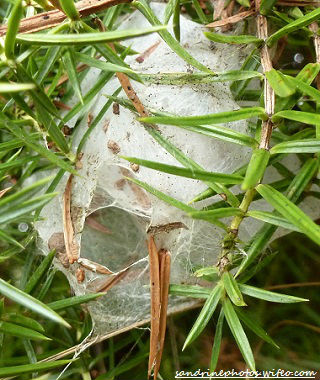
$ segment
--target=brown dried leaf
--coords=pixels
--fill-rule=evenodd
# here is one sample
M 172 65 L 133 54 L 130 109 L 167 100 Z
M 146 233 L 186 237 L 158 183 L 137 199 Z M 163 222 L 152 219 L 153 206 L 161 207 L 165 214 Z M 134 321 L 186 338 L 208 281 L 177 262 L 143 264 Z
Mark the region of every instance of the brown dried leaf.
M 112 232 L 106 227 L 97 221 L 94 217 L 95 216 L 88 216 L 86 219 L 86 224 L 90 227 L 100 232 L 107 234 L 112 234 Z
M 215 21 L 211 23 L 206 25 L 206 27 L 212 28 L 226 26 L 224 25 L 232 24 L 236 23 L 246 18 L 255 14 L 257 12 L 254 10 L 248 10 L 250 11 L 245 11 L 237 14 L 230 17 L 228 17 L 222 20 Z
M 160 284 L 159 261 L 159 257 L 157 249 L 154 241 L 154 237 L 150 235 L 148 242 L 149 262 L 150 282 L 151 304 L 151 318 L 150 323 L 151 327 L 150 338 L 150 347 L 148 369 L 148 377 L 150 377 L 153 368 L 155 364 L 158 351 L 159 336 L 160 328 L 160 310 L 161 306 L 160 297 Z
M 5 195 L 5 193 L 11 189 L 11 187 L 8 187 L 0 191 L 0 198 Z
M 168 302 L 170 279 L 171 256 L 168 251 L 164 250 L 159 252 L 160 260 L 160 292 L 161 304 L 160 319 L 159 336 L 158 340 L 159 348 L 156 358 L 154 370 L 154 380 L 156 380 L 160 366 L 164 346 L 166 329 L 167 317 Z
M 72 181 L 73 175 L 71 174 L 67 182 L 63 198 L 63 215 L 64 237 L 65 243 L 67 256 L 70 264 L 71 264 L 78 260 L 79 255 L 78 254 L 78 245 L 75 239 L 73 226 L 71 216 L 71 197 Z
M 105 274 L 114 274 L 114 272 L 113 272 L 107 268 L 107 267 L 97 263 L 85 258 L 79 258 L 77 262 L 82 266 L 91 271 L 96 273 Z

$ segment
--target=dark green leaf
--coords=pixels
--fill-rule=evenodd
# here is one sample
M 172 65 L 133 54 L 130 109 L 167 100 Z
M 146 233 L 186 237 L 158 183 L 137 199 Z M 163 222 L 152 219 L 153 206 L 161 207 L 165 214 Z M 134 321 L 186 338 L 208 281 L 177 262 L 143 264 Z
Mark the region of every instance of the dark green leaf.
M 248 245 L 246 249 L 247 256 L 245 258 L 242 262 L 237 272 L 237 276 L 246 268 L 251 264 L 252 264 L 257 257 L 264 249 L 274 233 L 277 227 L 269 224 L 265 224 L 255 235 Z M 310 158 L 302 167 L 289 186 L 287 192 L 287 197 L 293 202 L 297 202 L 302 193 L 313 177 L 318 167 L 317 160 Z
M 270 46 L 280 38 L 306 26 L 319 19 L 320 17 L 320 9 L 316 9 L 299 18 L 298 19 L 291 22 L 275 32 L 267 39 L 267 44 Z
M 250 1 L 248 0 L 237 0 L 237 2 L 241 5 L 246 7 L 250 7 Z
M 320 151 L 320 140 L 312 139 L 306 139 L 302 140 L 298 140 L 286 141 L 278 144 L 273 147 L 270 151 L 271 154 L 286 153 L 319 153 Z
M 311 86 L 303 81 L 298 79 L 298 78 L 299 77 L 295 78 L 288 76 L 283 75 L 283 76 L 293 89 L 305 94 L 309 96 L 313 99 L 318 102 L 320 102 L 320 91 Z
M 264 15 L 267 15 L 272 9 L 277 0 L 261 0 L 260 7 L 260 13 Z
M 0 279 L 0 293 L 15 302 L 22 305 L 43 316 L 44 317 L 49 319 L 55 322 L 63 325 L 67 327 L 70 327 L 68 323 L 56 313 L 47 306 L 41 302 L 36 299 L 4 281 L 4 280 Z M 0 368 L 0 374 L 2 373 Z
M 173 295 L 182 296 L 186 297 L 199 298 L 203 299 L 204 298 L 208 298 L 211 293 L 211 289 L 195 285 L 186 285 L 170 284 L 169 292 Z
M 241 68 L 240 72 L 245 71 L 257 70 L 259 68 L 260 64 L 260 57 L 257 53 L 257 49 L 254 49 L 249 55 L 246 59 L 241 67 Z M 233 82 L 230 87 L 231 90 L 236 100 L 241 99 L 247 87 L 251 80 L 251 78 L 248 79 L 234 82 Z M 259 95 L 260 97 L 260 92 Z
M 213 138 L 215 138 L 232 143 L 245 146 L 256 147 L 258 143 L 255 139 L 249 136 L 236 131 L 230 128 L 219 126 L 212 125 L 212 126 L 179 126 L 178 127 L 197 133 Z
M 246 306 L 245 302 L 244 301 L 240 290 L 236 281 L 232 275 L 227 271 L 223 273 L 222 278 L 222 282 L 227 294 L 232 302 L 237 306 Z
M 180 42 L 180 0 L 173 0 L 173 29 L 176 40 Z
M 209 221 L 213 221 L 218 218 L 222 218 L 239 215 L 241 215 L 244 213 L 238 208 L 227 207 L 225 208 L 220 208 L 212 210 L 206 211 L 193 211 L 188 213 L 192 218 L 196 219 L 200 219 Z
M 197 277 L 201 277 L 208 281 L 214 282 L 218 280 L 219 278 L 219 268 L 214 266 L 210 266 L 212 267 L 206 267 L 199 269 L 194 272 L 194 275 Z
M 247 190 L 255 187 L 261 180 L 264 174 L 269 161 L 270 154 L 268 150 L 262 149 L 255 149 L 252 154 L 250 161 L 248 165 L 246 173 L 245 178 L 242 184 L 242 189 Z
M 215 75 L 202 72 L 194 73 L 190 74 L 186 73 L 170 73 L 148 74 L 140 74 L 141 79 L 146 83 L 150 83 L 160 85 L 182 85 L 203 84 L 232 81 L 237 81 L 251 78 L 262 77 L 262 74 L 257 71 L 249 71 L 243 70 L 239 71 L 233 70 L 235 71 L 230 71 L 218 73 Z
M 63 63 L 65 68 L 68 75 L 69 80 L 73 87 L 78 98 L 83 105 L 83 99 L 80 84 L 76 67 L 76 65 L 73 53 L 71 49 L 67 49 L 62 57 Z M 72 0 L 67 0 L 72 2 L 74 1 Z
M 29 317 L 24 316 L 24 315 L 13 313 L 9 314 L 8 315 L 8 321 L 28 328 L 42 333 L 43 332 L 45 331 L 41 324 L 37 321 L 36 320 Z
M 35 143 L 33 139 L 29 138 L 28 134 L 21 130 L 19 130 L 14 126 L 8 123 L 9 122 L 4 122 L 5 126 L 18 138 L 26 145 L 56 165 L 69 172 L 73 174 L 78 174 L 76 170 L 68 163 L 60 158 L 60 157 L 41 145 L 36 143 Z
M 254 36 L 250 35 L 232 35 L 234 34 L 229 35 L 221 33 L 204 32 L 205 35 L 209 40 L 220 43 L 237 44 L 248 44 L 252 43 L 256 44 L 260 44 L 264 41 L 263 40 Z
M 22 0 L 16 0 L 13 7 L 8 20 L 7 29 L 4 48 L 5 54 L 8 59 L 13 59 L 14 57 L 14 51 L 15 43 L 20 21 L 23 15 L 23 11 Z
M 71 360 L 56 360 L 58 361 L 48 362 L 42 362 L 31 364 L 14 366 L 10 367 L 4 367 L 0 368 L 0 376 L 4 377 L 7 376 L 16 376 L 16 375 L 28 373 L 42 371 L 48 371 L 52 369 L 60 367 L 68 364 L 73 361 Z
M 77 21 L 80 20 L 80 16 L 75 6 L 74 0 L 63 0 L 59 2 L 64 12 L 68 17 L 69 19 L 73 21 Z
M 52 47 L 47 49 L 47 51 L 44 57 L 41 65 L 35 77 L 35 80 L 40 84 L 42 83 L 48 74 L 51 70 L 53 66 L 60 56 L 61 51 L 61 47 L 59 46 L 54 46 Z
M 203 10 L 202 9 L 200 4 L 198 0 L 192 0 L 192 3 L 194 8 L 196 12 L 198 17 L 202 24 L 207 24 L 208 22 L 208 20 Z
M 179 167 L 146 160 L 131 157 L 119 156 L 122 158 L 130 162 L 138 164 L 142 166 L 170 174 L 171 174 L 188 178 L 197 179 L 205 181 L 209 181 L 227 184 L 236 184 L 241 183 L 242 177 L 235 175 L 231 175 L 220 173 L 209 172 L 196 169 L 192 169 Z
M 271 86 L 277 95 L 281 97 L 287 97 L 295 93 L 295 89 L 292 85 L 287 76 L 284 75 L 280 72 L 274 69 L 271 70 L 266 72 L 265 74 L 268 81 Z
M 31 212 L 42 206 L 46 204 L 54 197 L 59 193 L 51 193 L 49 194 L 44 194 L 40 196 L 27 201 L 21 203 L 20 205 L 10 208 L 6 211 L 0 214 L 0 224 L 7 223 L 21 216 Z
M 210 365 L 210 372 L 214 372 L 216 368 L 220 351 L 220 347 L 222 338 L 222 332 L 223 328 L 224 316 L 223 309 L 221 309 L 217 323 L 215 333 L 213 345 L 212 350 Z
M 242 293 L 251 297 L 260 299 L 265 300 L 270 302 L 283 303 L 289 303 L 304 302 L 309 300 L 307 299 L 302 298 L 274 292 L 259 288 L 251 286 L 244 284 L 239 284 L 239 287 Z
M 86 54 L 78 53 L 74 53 L 75 58 L 80 61 L 90 66 L 95 67 L 104 71 L 117 72 L 121 72 L 129 74 L 134 74 L 135 72 L 129 68 L 128 67 L 115 64 L 103 61 L 99 59 L 96 59 L 91 57 Z
M 178 161 L 184 166 L 188 168 L 198 169 L 199 170 L 203 170 L 203 168 L 193 160 L 185 155 L 184 153 L 173 144 L 172 144 L 168 138 L 163 137 L 161 133 L 157 129 L 147 125 L 145 125 L 145 128 L 150 135 L 167 151 Z M 236 207 L 239 205 L 239 201 L 227 187 L 219 183 L 207 182 L 206 184 L 214 191 L 219 194 L 224 193 L 227 199 L 226 202 L 230 204 L 232 207 Z
M 6 231 L 0 230 L 0 241 L 2 240 L 7 242 L 16 246 L 24 249 L 24 247 L 15 239 L 7 233 L 5 232 Z
M 287 219 L 281 217 L 273 213 L 269 212 L 256 210 L 252 210 L 247 212 L 247 215 L 256 219 L 264 221 L 264 222 L 268 223 L 291 230 L 299 232 L 301 232 L 301 230 L 291 223 L 287 221 Z
M 194 208 L 191 207 L 182 202 L 179 201 L 167 195 L 162 192 L 157 190 L 146 183 L 133 178 L 127 177 L 126 178 L 127 180 L 132 182 L 138 185 L 143 188 L 147 191 L 155 196 L 159 199 L 179 209 L 188 213 L 194 211 Z
M 302 210 L 293 203 L 286 197 L 278 191 L 268 185 L 263 185 L 259 184 L 256 189 L 268 203 L 269 203 L 289 221 L 297 227 L 311 239 L 320 245 L 320 227 L 313 222 L 310 217 L 305 214 Z
M 31 193 L 38 190 L 45 185 L 54 178 L 52 177 L 54 176 L 50 176 L 37 181 L 19 191 L 16 192 L 10 195 L 6 195 L 0 199 L 0 207 L 2 208 L 1 212 L 2 211 L 4 206 L 11 207 L 16 204 L 20 204 L 22 200 L 26 199 L 26 197 L 30 197 Z
M 49 304 L 47 306 L 56 311 L 65 309 L 69 307 L 71 307 L 90 302 L 101 296 L 105 295 L 105 293 L 96 293 L 94 294 L 89 294 L 67 298 L 60 300 L 52 302 Z
M 142 122 L 149 123 L 162 124 L 182 126 L 198 126 L 204 124 L 216 124 L 236 121 L 246 119 L 256 116 L 264 118 L 266 117 L 265 110 L 260 107 L 255 107 L 251 108 L 243 108 L 243 109 L 224 112 L 212 114 L 203 115 L 199 116 L 160 116 L 140 118 L 138 120 Z
M 302 123 L 315 125 L 320 124 L 320 115 L 313 113 L 298 111 L 288 110 L 284 110 L 286 111 L 281 111 L 276 113 L 272 118 L 272 122 L 277 122 L 281 120 L 282 118 L 297 121 Z
M 127 39 L 152 33 L 165 30 L 166 26 L 162 25 L 158 25 L 144 29 L 120 30 L 112 31 L 91 33 L 69 34 L 46 34 L 42 33 L 24 34 L 17 34 L 17 41 L 21 43 L 28 43 L 28 44 L 45 46 L 52 45 L 86 45 L 100 43 L 117 41 Z
M 189 333 L 183 346 L 183 350 L 192 342 L 199 336 L 208 323 L 212 316 L 220 300 L 222 293 L 223 288 L 220 283 L 212 289 L 210 294 L 205 303 L 198 317 Z
M 244 359 L 251 370 L 255 371 L 255 363 L 252 351 L 249 342 L 240 322 L 238 317 L 229 299 L 225 299 L 223 306 L 223 311 L 230 329 L 235 339 Z
M 0 332 L 2 332 L 6 334 L 16 336 L 21 338 L 25 338 L 35 340 L 49 340 L 51 339 L 47 337 L 37 331 L 15 324 L 9 322 L 1 321 L 0 322 Z
M 268 343 L 279 349 L 279 347 L 274 341 L 261 326 L 257 323 L 255 318 L 251 317 L 248 312 L 243 310 L 244 309 L 236 308 L 236 312 L 244 324 L 255 333 L 255 334 Z
M 26 285 L 24 290 L 25 292 L 30 294 L 36 285 L 40 282 L 42 278 L 47 272 L 53 260 L 55 255 L 55 251 L 53 250 L 43 259 L 41 263 L 33 273 Z
M 292 202 L 296 202 L 315 174 L 318 168 L 318 163 L 316 158 L 309 158 L 304 164 L 297 175 L 294 178 L 290 184 L 287 191 L 287 196 Z

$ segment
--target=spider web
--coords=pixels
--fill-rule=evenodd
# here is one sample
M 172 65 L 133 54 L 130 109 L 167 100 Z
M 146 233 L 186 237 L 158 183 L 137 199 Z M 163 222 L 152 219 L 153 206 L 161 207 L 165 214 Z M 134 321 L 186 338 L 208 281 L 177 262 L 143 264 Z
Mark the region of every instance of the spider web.
M 83 150 L 82 168 L 79 172 L 80 176 L 74 178 L 72 192 L 72 209 L 73 223 L 80 249 L 80 256 L 106 267 L 116 274 L 123 273 L 121 280 L 102 297 L 88 306 L 95 324 L 95 333 L 99 335 L 111 333 L 146 321 L 149 317 L 150 304 L 147 243 L 147 227 L 176 222 L 182 223 L 187 227 L 155 235 L 157 247 L 169 250 L 172 256 L 171 282 L 178 284 L 195 284 L 201 281 L 192 275 L 196 268 L 216 264 L 224 231 L 204 221 L 192 220 L 183 213 L 159 200 L 125 179 L 124 175 L 136 178 L 183 202 L 187 202 L 207 187 L 201 182 L 173 176 L 142 167 L 136 172 L 110 148 L 110 141 L 116 144 L 122 154 L 175 165 L 181 165 L 160 146 L 152 138 L 137 120 L 133 113 L 120 106 L 119 114 L 109 110 L 91 134 Z M 193 85 L 176 86 L 144 85 L 134 82 L 134 87 L 143 104 L 152 108 L 180 115 L 196 115 L 238 109 L 227 84 Z M 186 154 L 207 170 L 225 173 L 230 173 L 248 161 L 251 152 L 248 148 L 213 139 L 171 126 L 160 126 L 162 134 Z M 181 17 L 182 46 L 201 62 L 215 71 L 231 70 L 239 67 L 245 52 L 237 48 L 220 44 L 212 45 L 204 36 L 200 25 Z M 194 70 L 174 53 L 155 33 L 126 42 L 141 53 L 160 41 L 154 52 L 141 63 L 136 62 L 134 57 L 129 57 L 127 61 L 134 70 L 146 73 L 175 72 L 186 72 Z M 41 239 L 39 243 L 44 253 L 48 252 L 48 242 L 53 233 L 62 232 L 62 197 L 58 197 L 43 209 L 41 216 L 45 219 L 36 225 Z M 94 292 L 110 279 L 113 275 L 101 274 L 89 270 L 85 270 L 85 281 L 78 283 L 75 275 L 77 264 L 67 269 L 57 260 L 56 264 L 66 275 L 76 295 Z M 104 87 L 91 105 L 90 111 L 94 118 L 108 99 L 103 95 L 110 95 L 120 86 L 115 78 Z M 134 12 L 121 23 L 121 29 L 148 26 L 148 21 L 138 12 Z M 169 313 L 176 312 L 195 305 L 195 301 L 179 297 L 170 297 Z M 91 69 L 82 84 L 82 89 L 85 94 L 99 76 L 99 70 Z M 85 116 L 77 127 L 74 142 L 75 148 L 88 127 Z M 247 240 L 261 225 L 257 222 L 250 225 L 245 223 L 241 238 Z M 244 120 L 226 126 L 244 133 L 248 133 L 248 126 Z M 164 12 L 165 4 L 152 4 L 153 9 L 159 18 Z M 58 190 L 63 193 L 67 178 L 63 179 Z M 74 118 L 68 126 L 75 125 L 78 120 Z M 269 177 L 275 180 L 276 175 L 273 171 Z M 197 207 L 203 207 L 206 202 L 200 202 Z

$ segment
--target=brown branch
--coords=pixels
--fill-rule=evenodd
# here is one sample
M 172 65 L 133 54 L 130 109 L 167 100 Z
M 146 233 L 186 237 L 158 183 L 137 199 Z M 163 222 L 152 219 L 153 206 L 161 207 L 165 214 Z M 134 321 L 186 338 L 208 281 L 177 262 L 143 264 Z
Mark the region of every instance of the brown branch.
M 21 22 L 19 28 L 19 33 L 30 33 L 35 32 L 54 27 L 58 25 L 64 21 L 67 17 L 62 11 L 58 10 L 55 10 L 47 12 L 41 13 L 34 16 L 28 18 L 24 18 Z M 78 11 L 81 17 L 87 16 L 91 14 L 100 12 L 108 8 L 118 4 L 125 3 L 129 3 L 133 0 L 83 0 L 75 4 Z M 5 35 L 7 28 L 6 24 L 0 27 L 0 37 Z
M 270 118 L 274 114 L 275 108 L 275 94 L 272 88 L 265 77 L 264 95 L 265 105 L 265 110 L 269 118 L 268 120 L 262 122 L 262 126 L 260 143 L 259 148 L 267 150 L 269 149 L 270 140 L 273 128 L 273 124 Z M 268 31 L 267 20 L 265 16 L 259 14 L 257 17 L 257 31 L 258 37 L 265 41 L 268 37 Z M 261 57 L 261 62 L 264 73 L 272 70 L 272 61 L 270 57 L 269 49 L 265 43 L 261 49 L 260 53 Z M 259 6 L 258 1 L 256 1 L 256 6 Z

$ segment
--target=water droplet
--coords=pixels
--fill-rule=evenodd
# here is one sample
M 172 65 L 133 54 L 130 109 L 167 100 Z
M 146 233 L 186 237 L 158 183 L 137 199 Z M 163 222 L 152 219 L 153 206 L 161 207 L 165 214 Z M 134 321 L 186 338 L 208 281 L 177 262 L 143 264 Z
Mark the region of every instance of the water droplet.
M 300 106 L 301 106 L 305 103 L 302 101 L 300 101 L 297 103 L 299 107 Z
M 28 224 L 24 222 L 20 222 L 22 223 L 19 223 L 18 228 L 20 232 L 27 232 L 29 228 Z
M 304 56 L 300 53 L 296 53 L 294 56 L 294 61 L 299 64 L 301 64 L 304 60 Z

